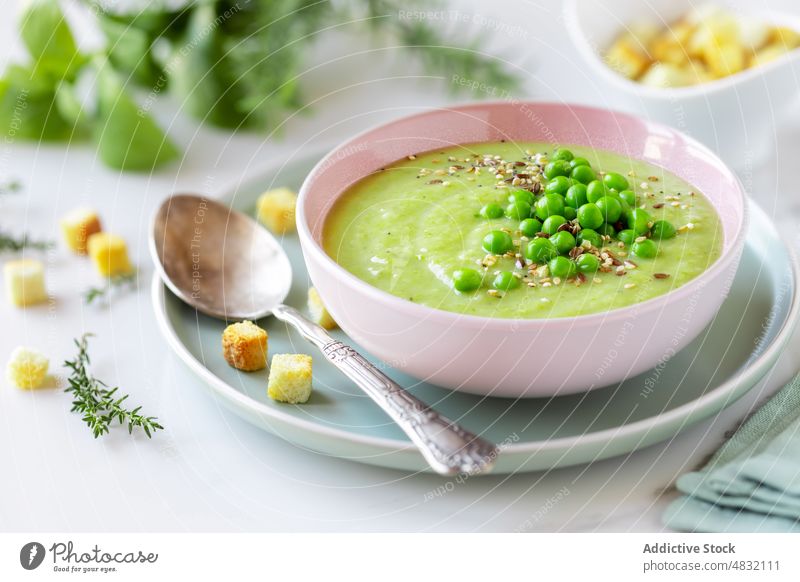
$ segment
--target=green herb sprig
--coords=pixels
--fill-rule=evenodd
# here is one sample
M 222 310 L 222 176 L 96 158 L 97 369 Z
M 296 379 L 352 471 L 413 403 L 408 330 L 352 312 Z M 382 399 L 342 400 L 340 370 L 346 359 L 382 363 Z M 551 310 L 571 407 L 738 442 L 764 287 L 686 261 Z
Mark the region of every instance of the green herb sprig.
M 86 290 L 84 294 L 84 298 L 86 305 L 91 304 L 97 300 L 104 298 L 108 299 L 114 290 L 131 287 L 137 282 L 137 274 L 135 271 L 127 274 L 114 276 L 108 279 L 104 286 L 96 287 L 91 287 Z
M 0 252 L 8 251 L 15 252 L 25 249 L 29 249 L 46 250 L 51 248 L 55 245 L 52 241 L 38 240 L 32 240 L 26 233 L 20 236 L 16 236 L 0 231 Z
M 10 180 L 0 184 L 0 195 L 13 194 L 20 192 L 22 188 L 21 182 L 14 180 Z
M 157 421 L 157 417 L 140 415 L 140 406 L 133 409 L 126 408 L 124 404 L 129 395 L 117 397 L 118 387 L 110 388 L 103 382 L 93 377 L 89 369 L 90 361 L 88 350 L 88 339 L 93 334 L 84 334 L 81 338 L 74 341 L 79 351 L 74 360 L 68 360 L 63 364 L 72 371 L 68 379 L 69 386 L 64 390 L 74 396 L 71 411 L 82 414 L 82 418 L 96 438 L 108 433 L 111 425 L 116 420 L 122 425 L 127 423 L 129 435 L 136 428 L 141 428 L 149 439 L 153 433 L 164 428 Z

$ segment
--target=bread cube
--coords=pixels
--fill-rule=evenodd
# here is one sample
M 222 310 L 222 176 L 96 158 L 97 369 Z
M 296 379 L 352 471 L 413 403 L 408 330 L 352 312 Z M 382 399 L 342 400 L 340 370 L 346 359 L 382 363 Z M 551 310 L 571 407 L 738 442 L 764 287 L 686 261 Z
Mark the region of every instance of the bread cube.
M 87 246 L 88 252 L 100 274 L 105 277 L 112 277 L 122 275 L 130 274 L 133 270 L 128 258 L 126 243 L 122 238 L 116 235 L 104 232 L 100 232 L 91 235 L 88 239 Z
M 4 267 L 4 276 L 8 298 L 12 304 L 21 307 L 46 302 L 48 298 L 45 285 L 44 267 L 41 261 L 30 259 L 8 261 Z
M 659 62 L 677 65 L 682 65 L 688 60 L 689 56 L 686 45 L 693 31 L 693 27 L 686 23 L 679 23 L 666 29 L 651 42 L 649 49 L 651 55 L 653 59 Z
M 745 63 L 745 57 L 744 52 L 738 44 L 715 44 L 705 48 L 703 53 L 710 72 L 715 77 L 725 77 L 739 72 L 744 69 Z
M 630 79 L 635 79 L 643 72 L 649 63 L 648 57 L 635 47 L 629 39 L 621 38 L 612 45 L 605 56 L 605 60 L 608 66 L 620 74 Z
M 775 27 L 771 31 L 769 40 L 770 44 L 777 44 L 782 45 L 790 49 L 800 46 L 800 32 L 791 28 L 785 27 Z
M 328 312 L 324 305 L 318 292 L 313 286 L 308 291 L 308 308 L 313 321 L 325 329 L 330 330 L 336 328 L 337 324 Z
M 295 220 L 297 196 L 294 192 L 287 188 L 278 188 L 264 193 L 258 198 L 257 205 L 257 216 L 259 221 L 275 234 L 282 234 L 294 231 L 296 227 Z
M 269 376 L 268 387 L 268 396 L 276 401 L 294 404 L 307 402 L 312 392 L 312 357 L 304 354 L 276 354 L 272 359 Z
M 770 37 L 771 28 L 765 22 L 749 17 L 741 17 L 737 18 L 739 30 L 739 41 L 743 49 L 749 53 L 757 51 L 767 43 Z
M 691 76 L 682 68 L 675 65 L 664 63 L 657 63 L 652 65 L 640 80 L 642 84 L 654 87 L 665 88 L 685 86 L 691 84 L 692 80 Z
M 60 222 L 61 229 L 66 245 L 74 252 L 80 254 L 85 254 L 88 252 L 87 247 L 87 242 L 89 237 L 94 234 L 102 231 L 101 223 L 96 212 L 88 208 L 77 208 L 64 215 Z
M 268 347 L 268 335 L 266 331 L 250 321 L 244 321 L 227 326 L 222 335 L 223 354 L 226 361 L 230 366 L 243 371 L 257 371 L 266 367 Z
M 47 358 L 33 349 L 20 346 L 13 351 L 7 364 L 6 371 L 8 380 L 20 388 L 27 389 L 34 389 L 40 387 L 46 378 L 49 366 L 49 362 Z
M 749 62 L 749 67 L 756 67 L 770 62 L 786 54 L 789 50 L 784 44 L 770 44 L 765 47 L 752 56 Z

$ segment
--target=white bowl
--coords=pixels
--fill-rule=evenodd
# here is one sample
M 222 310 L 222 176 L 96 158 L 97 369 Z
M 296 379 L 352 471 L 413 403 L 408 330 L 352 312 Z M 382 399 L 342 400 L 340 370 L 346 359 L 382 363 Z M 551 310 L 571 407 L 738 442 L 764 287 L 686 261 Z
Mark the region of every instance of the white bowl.
M 792 51 L 774 61 L 719 80 L 687 87 L 665 88 L 649 87 L 628 79 L 612 70 L 603 62 L 601 54 L 627 25 L 640 22 L 670 23 L 701 3 L 689 0 L 567 0 L 565 6 L 566 27 L 580 54 L 590 68 L 611 90 L 617 106 L 636 114 L 674 127 L 694 137 L 712 149 L 727 163 L 738 168 L 752 167 L 769 151 L 776 125 L 788 106 L 795 100 L 800 88 L 800 50 Z M 720 0 L 714 3 L 729 8 L 737 14 L 749 14 L 766 22 L 787 26 L 800 30 L 800 17 L 784 12 L 759 10 L 753 13 L 755 4 L 751 1 L 735 0 Z

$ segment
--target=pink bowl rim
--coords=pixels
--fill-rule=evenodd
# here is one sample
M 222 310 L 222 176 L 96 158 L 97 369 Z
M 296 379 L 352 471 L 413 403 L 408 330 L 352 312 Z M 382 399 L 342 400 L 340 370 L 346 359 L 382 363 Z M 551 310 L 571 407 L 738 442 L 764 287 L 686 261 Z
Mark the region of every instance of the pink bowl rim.
M 619 111 L 576 104 L 544 101 L 480 101 L 433 108 L 372 126 L 336 146 L 315 165 L 304 180 L 298 195 L 296 222 L 303 252 L 313 254 L 315 258 L 361 292 L 394 308 L 426 320 L 433 318 L 444 324 L 456 324 L 473 328 L 518 331 L 531 331 L 543 326 L 569 322 L 574 326 L 590 326 L 628 318 L 635 313 L 659 308 L 669 302 L 687 297 L 725 270 L 744 247 L 749 221 L 749 205 L 740 179 L 711 149 L 695 139 L 670 126 Z M 742 211 L 733 239 L 717 260 L 701 274 L 679 287 L 662 295 L 628 306 L 584 315 L 552 318 L 496 318 L 451 312 L 408 301 L 377 288 L 353 275 L 329 256 L 313 237 L 307 221 L 305 207 L 311 178 L 321 169 L 331 165 L 338 152 L 362 140 L 375 131 L 388 129 L 414 118 L 422 118 L 444 112 L 465 112 L 473 109 L 518 106 L 567 108 L 574 111 L 626 118 L 676 135 L 686 144 L 701 151 L 720 166 L 723 172 L 737 185 L 736 192 Z M 670 168 L 653 164 L 671 172 Z

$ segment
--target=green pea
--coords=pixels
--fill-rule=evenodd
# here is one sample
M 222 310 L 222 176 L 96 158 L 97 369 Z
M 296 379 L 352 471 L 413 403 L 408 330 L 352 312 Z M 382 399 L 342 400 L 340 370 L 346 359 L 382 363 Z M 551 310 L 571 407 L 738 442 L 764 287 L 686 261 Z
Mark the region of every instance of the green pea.
M 523 189 L 518 189 L 511 192 L 508 197 L 508 201 L 511 202 L 522 201 L 532 206 L 534 205 L 535 197 L 533 193 L 527 190 Z
M 532 218 L 527 218 L 519 223 L 519 229 L 523 235 L 533 238 L 539 231 L 540 233 L 542 228 L 542 224 L 539 220 Z
M 559 227 L 566 223 L 566 219 L 562 216 L 558 215 L 553 215 L 544 220 L 542 227 L 542 231 L 552 236 L 558 231 Z
M 552 259 L 548 264 L 551 277 L 558 277 L 564 279 L 574 276 L 576 272 L 576 266 L 574 262 L 567 258 L 562 256 L 559 256 Z
M 512 273 L 508 271 L 502 271 L 496 275 L 492 283 L 493 288 L 500 290 L 508 291 L 517 287 L 520 285 L 520 280 Z
M 586 158 L 582 157 L 574 157 L 570 162 L 571 167 L 574 168 L 578 166 L 586 166 L 590 167 L 590 163 L 589 162 Z
M 614 224 L 620 218 L 622 211 L 622 207 L 617 199 L 610 196 L 604 196 L 595 203 L 600 210 L 605 222 Z
M 587 186 L 587 198 L 589 202 L 593 203 L 605 196 L 612 195 L 609 189 L 601 180 L 592 180 Z
M 483 240 L 483 248 L 487 251 L 494 254 L 501 255 L 512 249 L 513 243 L 511 236 L 506 232 L 498 230 L 494 230 L 486 235 Z
M 544 176 L 549 180 L 559 176 L 569 176 L 571 171 L 572 170 L 568 161 L 557 159 L 546 164 L 544 170 Z
M 631 207 L 635 207 L 637 204 L 636 194 L 631 190 L 625 189 L 620 191 L 619 192 L 619 197 L 624 201 Z
M 621 191 L 629 188 L 629 183 L 627 179 L 621 174 L 614 172 L 608 172 L 603 178 L 604 183 L 609 187 L 607 188 L 613 189 L 617 191 Z
M 628 227 L 633 230 L 638 236 L 646 234 L 650 229 L 650 225 L 652 222 L 652 216 L 646 211 L 637 207 L 631 211 L 628 216 Z
M 639 242 L 635 242 L 632 246 L 632 250 L 635 255 L 642 258 L 654 258 L 657 254 L 658 248 L 655 242 L 650 239 L 646 239 Z
M 544 220 L 553 215 L 563 215 L 565 205 L 564 201 L 564 197 L 559 194 L 546 194 L 536 202 L 536 215 L 540 220 Z
M 493 219 L 499 218 L 503 216 L 504 212 L 503 208 L 498 204 L 494 203 L 490 203 L 483 206 L 480 211 L 480 215 L 484 217 L 484 218 Z
M 580 207 L 577 212 L 577 217 L 581 228 L 596 229 L 603 224 L 603 215 L 597 205 L 588 202 Z
M 608 223 L 604 223 L 597 229 L 598 233 L 602 235 L 611 237 L 613 238 L 616 234 L 616 230 L 614 226 Z
M 582 245 L 584 241 L 588 240 L 593 247 L 600 248 L 603 243 L 602 239 L 599 233 L 592 229 L 582 229 L 578 234 L 577 241 L 579 245 Z
M 571 170 L 570 177 L 576 182 L 586 184 L 590 183 L 596 179 L 596 175 L 589 165 L 580 165 L 576 166 Z
M 600 264 L 599 259 L 595 255 L 584 253 L 579 256 L 576 260 L 576 269 L 582 273 L 588 274 L 596 272 L 599 268 Z
M 575 183 L 566 191 L 566 204 L 571 207 L 577 209 L 588 202 L 587 195 L 587 188 L 585 184 L 579 183 Z
M 570 206 L 565 206 L 563 216 L 569 221 L 570 221 L 574 220 L 577 216 L 577 210 L 574 208 Z
M 505 211 L 506 215 L 513 219 L 522 220 L 531 216 L 531 206 L 527 203 L 519 199 L 518 201 L 512 202 L 506 207 Z
M 550 193 L 554 193 L 564 195 L 568 189 L 572 185 L 572 181 L 568 178 L 564 176 L 557 176 L 548 182 L 545 188 L 545 192 Z
M 558 255 L 558 252 L 554 244 L 548 238 L 536 238 L 528 243 L 524 251 L 525 258 L 540 264 L 547 262 Z
M 568 254 L 576 245 L 576 239 L 569 231 L 559 231 L 549 239 L 555 246 L 559 254 Z
M 482 277 L 478 271 L 470 268 L 462 268 L 454 271 L 452 279 L 454 288 L 458 291 L 463 292 L 468 292 L 476 290 L 481 285 Z
M 651 237 L 658 240 L 672 238 L 676 236 L 677 232 L 674 226 L 669 221 L 663 220 L 655 221 L 651 228 Z
M 570 150 L 562 148 L 558 148 L 554 154 L 553 159 L 558 160 L 562 160 L 571 161 L 574 157 L 573 153 Z
M 625 229 L 618 232 L 617 238 L 627 246 L 632 245 L 634 241 L 637 237 L 636 233 L 631 229 Z

